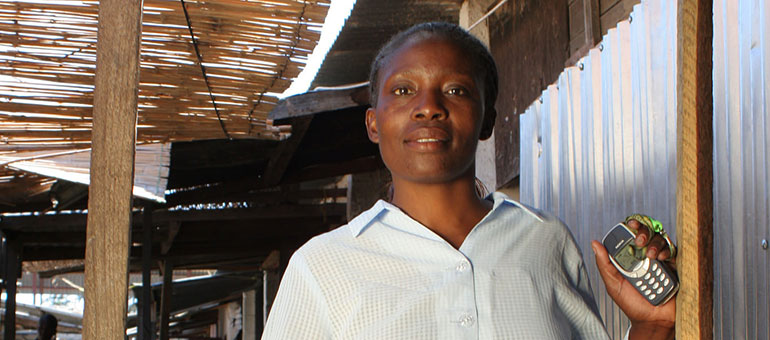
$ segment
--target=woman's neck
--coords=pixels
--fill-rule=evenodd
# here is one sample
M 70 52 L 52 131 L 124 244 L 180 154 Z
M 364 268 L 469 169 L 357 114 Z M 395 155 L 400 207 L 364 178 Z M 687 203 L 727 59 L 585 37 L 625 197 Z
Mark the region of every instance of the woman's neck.
M 394 188 L 393 203 L 408 215 L 436 233 L 456 248 L 460 247 L 468 234 L 473 228 L 492 209 L 492 202 L 477 196 L 475 185 L 475 179 L 460 179 L 451 183 L 429 184 L 400 181 L 394 178 L 393 184 Z

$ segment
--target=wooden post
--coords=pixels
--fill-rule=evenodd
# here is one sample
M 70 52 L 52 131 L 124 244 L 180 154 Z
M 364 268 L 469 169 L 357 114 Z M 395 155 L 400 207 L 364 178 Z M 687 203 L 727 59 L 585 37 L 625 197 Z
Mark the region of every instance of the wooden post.
M 584 4 L 584 16 L 585 38 L 585 43 L 589 50 L 601 41 L 600 13 L 599 0 L 583 0 Z M 587 55 L 587 49 L 585 53 Z
M 241 302 L 242 310 L 242 340 L 255 340 L 261 335 L 263 326 L 262 323 L 261 312 L 260 308 L 257 307 L 258 296 L 262 295 L 257 293 L 256 288 L 243 293 L 242 294 L 242 304 Z M 258 312 L 260 309 L 259 318 L 259 322 L 257 322 Z
M 171 307 L 171 296 L 173 293 L 173 268 L 170 260 L 167 259 L 163 261 L 163 283 L 161 296 L 160 327 L 160 340 L 169 340 L 169 327 Z
M 142 286 L 141 295 L 139 300 L 140 304 L 139 309 L 138 340 L 153 340 L 155 333 L 151 318 L 152 312 L 152 289 L 151 285 L 152 253 L 152 235 L 153 231 L 152 214 L 153 210 L 151 206 L 145 206 L 143 213 L 143 223 L 142 227 L 143 231 L 142 246 Z
M 142 0 L 100 0 L 99 11 L 93 114 L 92 151 L 88 208 L 85 265 L 85 305 L 83 325 L 83 340 L 124 339 L 127 305 L 128 257 L 129 253 L 137 110 Z
M 713 118 L 712 97 L 712 41 L 713 35 L 712 14 L 713 0 L 678 0 L 678 54 L 677 105 L 678 109 L 677 128 L 677 232 L 680 251 L 678 258 L 678 268 L 681 284 L 677 299 L 676 340 L 713 339 L 713 174 L 712 155 L 713 141 L 712 122 Z
M 4 339 L 16 339 L 16 320 L 15 316 L 16 310 L 16 305 L 17 281 L 19 277 L 20 257 L 18 252 L 20 248 L 18 242 L 13 241 L 6 238 L 6 241 L 2 258 L 5 270 L 3 274 L 3 284 L 5 285 L 6 297 L 4 321 Z
M 262 322 L 263 328 L 266 323 L 272 304 L 277 293 L 278 286 L 280 282 L 280 272 L 282 268 L 285 270 L 284 261 L 288 255 L 288 250 L 283 251 L 285 247 L 282 246 L 282 250 L 273 250 L 262 263 L 261 266 L 263 276 L 262 281 L 263 285 L 262 290 Z

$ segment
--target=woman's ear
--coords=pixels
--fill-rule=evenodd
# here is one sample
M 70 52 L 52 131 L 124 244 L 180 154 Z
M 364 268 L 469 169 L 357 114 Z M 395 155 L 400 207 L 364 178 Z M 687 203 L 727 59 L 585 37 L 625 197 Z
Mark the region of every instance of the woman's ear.
M 366 117 L 365 122 L 369 139 L 374 143 L 379 143 L 379 136 L 377 127 L 375 109 L 373 108 L 368 108 L 366 112 Z
M 483 121 L 480 135 L 479 140 L 485 140 L 491 137 L 495 123 L 496 117 L 496 111 L 494 107 L 487 109 L 484 115 L 484 121 Z

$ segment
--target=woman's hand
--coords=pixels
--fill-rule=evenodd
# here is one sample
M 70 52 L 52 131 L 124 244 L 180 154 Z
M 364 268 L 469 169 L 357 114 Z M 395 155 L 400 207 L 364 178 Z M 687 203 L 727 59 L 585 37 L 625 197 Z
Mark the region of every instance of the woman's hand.
M 591 246 L 595 254 L 597 266 L 609 295 L 627 316 L 631 321 L 632 326 L 629 339 L 674 339 L 674 332 L 676 304 L 675 297 L 663 305 L 655 306 L 648 302 L 616 268 L 610 261 L 606 248 L 600 242 L 593 240 Z M 656 259 L 667 262 L 672 269 L 676 268 L 674 259 L 669 259 L 671 252 L 665 239 L 657 233 L 651 237 L 651 230 L 636 220 L 628 220 L 627 226 L 637 231 L 636 245 L 640 247 L 647 246 L 648 250 L 646 256 L 651 259 Z

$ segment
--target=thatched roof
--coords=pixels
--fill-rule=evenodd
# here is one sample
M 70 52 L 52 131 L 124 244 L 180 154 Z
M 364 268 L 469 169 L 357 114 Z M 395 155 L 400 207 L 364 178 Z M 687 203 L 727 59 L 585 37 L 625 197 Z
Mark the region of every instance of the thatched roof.
M 137 136 L 138 144 L 225 138 L 280 140 L 289 132 L 272 126 L 267 120 L 267 114 L 277 102 L 276 95 L 284 91 L 299 73 L 318 40 L 331 0 L 144 0 Z M 53 173 L 69 173 L 79 178 L 88 175 L 88 162 L 91 137 L 93 92 L 97 37 L 98 1 L 62 0 L 0 0 L 0 191 L 4 192 L 0 205 L 13 206 L 48 200 L 39 196 L 47 193 L 55 178 L 86 184 L 88 183 Z M 162 197 L 168 170 L 168 143 L 160 160 L 153 154 L 148 158 L 137 147 L 136 172 L 138 178 L 148 174 L 144 188 L 157 198 Z M 73 157 L 86 161 L 73 161 Z
M 159 142 L 222 138 L 279 138 L 279 131 L 266 121 L 266 116 L 277 101 L 275 96 L 285 90 L 301 69 L 316 44 L 330 0 L 145 0 L 143 16 L 137 142 Z M 0 134 L 0 152 L 88 147 L 90 138 L 97 32 L 98 1 L 58 0 L 1 0 L 0 5 Z

